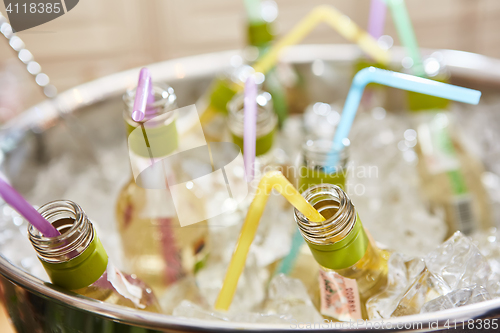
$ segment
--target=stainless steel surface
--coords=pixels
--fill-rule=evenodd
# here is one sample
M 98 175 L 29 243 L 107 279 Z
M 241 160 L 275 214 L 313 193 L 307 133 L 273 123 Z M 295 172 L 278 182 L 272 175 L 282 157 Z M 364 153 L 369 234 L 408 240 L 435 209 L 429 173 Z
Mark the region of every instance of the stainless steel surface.
M 0 293 L 18 332 L 143 332 L 147 329 L 155 331 L 182 332 L 201 331 L 214 332 L 244 330 L 251 331 L 295 331 L 289 326 L 233 323 L 185 319 L 133 310 L 94 301 L 57 288 L 29 274 L 12 264 L 2 255 L 0 259 Z M 48 156 L 52 158 L 71 153 L 71 142 L 61 135 L 57 108 L 78 118 L 88 132 L 96 131 L 92 140 L 112 149 L 121 149 L 126 156 L 124 130 L 121 118 L 122 105 L 119 97 L 129 86 L 134 86 L 139 68 L 105 77 L 76 87 L 58 95 L 54 101 L 43 102 L 29 109 L 2 129 L 3 170 L 23 193 L 30 193 L 40 162 L 33 157 L 36 153 L 33 143 L 33 131 L 47 137 Z M 302 45 L 291 48 L 284 56 L 283 60 L 295 64 L 305 77 L 314 100 L 345 97 L 351 73 L 351 63 L 361 54 L 355 45 Z M 155 80 L 169 82 L 174 88 L 179 98 L 179 106 L 191 104 L 202 94 L 215 74 L 227 67 L 232 56 L 237 55 L 237 50 L 172 60 L 148 66 Z M 443 54 L 451 72 L 453 82 L 460 82 L 469 87 L 486 87 L 485 95 L 494 95 L 495 91 L 490 88 L 500 84 L 500 61 L 474 54 L 456 51 L 443 50 Z M 428 330 L 432 322 L 440 328 L 448 321 L 465 321 L 471 318 L 482 318 L 500 316 L 500 299 L 480 303 L 437 313 L 430 313 L 390 319 L 383 322 L 396 328 L 402 324 L 421 323 L 423 330 Z M 311 64 L 316 58 L 333 64 L 341 80 L 336 84 L 322 81 L 311 73 Z M 404 55 L 403 50 L 396 48 L 394 52 L 394 64 L 399 64 Z M 110 198 L 105 204 L 113 205 L 116 198 Z M 180 133 L 190 125 L 181 123 Z M 91 116 L 100 114 L 97 121 Z

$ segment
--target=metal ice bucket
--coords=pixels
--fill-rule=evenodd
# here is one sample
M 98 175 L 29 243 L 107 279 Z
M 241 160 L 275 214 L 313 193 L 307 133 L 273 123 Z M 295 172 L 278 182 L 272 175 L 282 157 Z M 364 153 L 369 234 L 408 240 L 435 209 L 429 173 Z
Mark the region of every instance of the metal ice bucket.
M 0 142 L 2 163 L 2 169 L 20 191 L 27 194 L 34 185 L 37 171 L 53 159 L 66 154 L 79 158 L 84 167 L 92 155 L 91 144 L 98 144 L 123 153 L 124 163 L 128 163 L 124 129 L 121 118 L 122 104 L 120 97 L 126 88 L 133 86 L 136 81 L 138 68 L 98 79 L 66 91 L 52 101 L 45 101 L 29 109 L 2 129 Z M 143 332 L 239 331 L 243 329 L 249 331 L 292 331 L 298 329 L 319 330 L 323 327 L 335 330 L 344 330 L 356 326 L 348 323 L 328 326 L 299 324 L 273 325 L 221 322 L 187 319 L 133 310 L 92 300 L 55 287 L 29 274 L 9 261 L 2 252 L 0 259 L 0 294 L 17 330 L 21 332 Z M 350 84 L 353 61 L 361 55 L 357 47 L 352 45 L 302 45 L 291 48 L 283 57 L 283 61 L 293 64 L 304 78 L 312 101 L 331 102 L 345 97 Z M 236 50 L 171 60 L 149 65 L 155 80 L 167 82 L 173 86 L 179 98 L 179 106 L 193 104 L 206 89 L 214 75 L 228 67 L 232 56 L 239 54 Z M 402 317 L 371 323 L 373 328 L 422 330 L 450 328 L 468 328 L 468 320 L 500 317 L 500 298 L 481 303 L 440 312 Z M 496 94 L 495 87 L 500 84 L 500 61 L 479 55 L 457 51 L 440 50 L 450 70 L 452 83 L 483 90 L 483 101 Z M 333 81 L 318 74 L 311 65 L 323 61 L 331 65 L 335 73 Z M 393 64 L 400 64 L 405 54 L 403 49 L 393 48 Z M 401 95 L 395 90 L 391 95 L 390 104 L 401 105 Z M 113 210 L 116 198 L 111 197 L 101 204 Z M 189 125 L 179 121 L 181 130 Z M 49 197 L 40 204 L 56 198 Z M 496 122 L 490 126 L 500 126 Z

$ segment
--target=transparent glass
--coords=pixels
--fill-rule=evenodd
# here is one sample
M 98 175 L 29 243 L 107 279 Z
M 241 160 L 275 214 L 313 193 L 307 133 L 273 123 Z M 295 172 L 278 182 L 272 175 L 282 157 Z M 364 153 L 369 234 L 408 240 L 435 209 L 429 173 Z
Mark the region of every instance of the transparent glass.
M 459 230 L 469 235 L 478 230 L 486 230 L 493 226 L 490 203 L 487 192 L 482 182 L 481 177 L 484 172 L 484 166 L 464 145 L 460 139 L 459 132 L 454 124 L 452 115 L 445 111 L 435 110 L 429 110 L 424 112 L 412 113 L 413 122 L 417 131 L 417 142 L 415 149 L 419 158 L 417 167 L 419 172 L 422 188 L 430 203 L 431 209 L 436 210 L 442 209 L 445 213 L 445 218 L 448 228 L 448 232 L 445 239 L 451 236 L 455 231 Z
M 85 251 L 94 239 L 95 235 L 94 227 L 81 207 L 74 202 L 62 200 L 51 202 L 41 207 L 38 212 L 58 229 L 61 235 L 56 237 L 45 237 L 31 224 L 28 229 L 29 238 L 38 255 L 41 260 L 55 264 L 63 264 L 77 257 Z M 152 290 L 142 281 L 135 276 L 122 273 L 108 261 L 107 269 L 94 283 L 84 288 L 78 289 L 73 291 L 84 296 L 105 302 L 153 312 L 161 312 L 159 304 Z
M 276 130 L 278 119 L 273 107 L 273 101 L 271 95 L 267 92 L 259 91 L 257 97 L 256 149 L 255 174 L 257 178 L 263 175 L 269 167 L 274 168 L 277 164 L 273 152 L 275 145 Z M 244 149 L 244 94 L 239 92 L 228 104 L 228 109 L 227 126 L 230 132 L 232 140 L 240 148 L 243 153 Z
M 328 154 L 330 153 L 332 145 L 332 141 L 327 139 L 308 139 L 302 146 L 301 162 L 300 171 L 299 169 L 300 176 L 298 184 L 299 192 L 303 192 L 313 185 L 325 183 L 333 184 L 345 189 L 345 184 L 347 173 L 347 165 L 349 153 L 348 147 L 346 147 L 336 155 L 339 155 L 338 162 L 333 173 L 327 173 L 325 168 L 327 163 Z
M 347 278 L 356 280 L 361 304 L 361 308 L 363 319 L 369 319 L 366 310 L 366 302 L 373 296 L 377 295 L 385 289 L 387 285 L 388 263 L 390 252 L 384 250 L 380 250 L 377 246 L 370 241 L 365 254 L 362 259 L 352 266 L 344 269 L 335 270 L 335 272 Z M 322 268 L 326 270 L 330 269 Z
M 316 245 L 331 245 L 343 241 L 355 230 L 355 223 L 361 223 L 353 205 L 346 193 L 338 186 L 330 184 L 322 184 L 311 187 L 302 194 L 325 218 L 325 222 L 314 222 L 310 221 L 295 209 L 295 218 L 303 237 L 308 243 Z M 333 270 L 325 267 L 321 268 L 326 271 L 333 271 L 346 278 L 356 280 L 360 299 L 362 315 L 364 319 L 368 319 L 366 309 L 366 301 L 371 297 L 383 291 L 387 284 L 389 252 L 379 249 L 369 236 L 370 240 L 363 256 L 353 265 L 346 268 Z M 352 254 L 339 251 L 331 251 L 331 256 L 346 255 Z M 318 305 L 319 293 L 319 288 L 314 297 L 316 306 Z
M 137 272 L 138 276 L 145 281 L 158 293 L 187 274 L 192 273 L 202 265 L 207 253 L 206 241 L 207 229 L 206 221 L 200 222 L 194 225 L 181 228 L 170 192 L 167 184 L 167 189 L 148 189 L 140 187 L 131 176 L 130 181 L 123 187 L 118 196 L 116 211 L 118 226 L 124 248 L 126 262 L 131 271 Z M 170 112 L 177 108 L 175 95 L 173 89 L 166 85 L 158 85 L 154 84 L 155 103 L 146 115 L 146 120 L 156 116 L 161 120 L 151 125 L 165 126 L 175 122 L 175 114 Z M 129 90 L 124 96 L 125 107 L 124 120 L 131 129 L 140 125 L 131 119 L 131 111 L 135 94 L 135 90 Z M 152 161 L 147 157 L 134 156 L 132 163 L 150 165 Z M 169 167 L 178 174 L 182 174 L 181 165 L 172 162 Z M 197 206 L 193 209 L 203 209 Z
M 275 111 L 274 113 L 272 98 L 268 92 L 259 91 L 256 102 L 257 104 L 256 142 L 256 156 L 262 156 L 270 153 L 274 143 L 274 136 L 277 124 L 277 117 Z M 228 105 L 228 115 L 227 124 L 232 136 L 233 142 L 239 146 L 243 152 L 244 120 L 244 94 L 240 93 L 235 96 Z

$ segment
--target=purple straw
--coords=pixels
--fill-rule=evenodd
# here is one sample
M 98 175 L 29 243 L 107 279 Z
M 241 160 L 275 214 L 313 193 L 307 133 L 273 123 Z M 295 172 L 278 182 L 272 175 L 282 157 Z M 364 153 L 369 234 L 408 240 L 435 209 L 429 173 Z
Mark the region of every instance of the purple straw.
M 245 83 L 244 98 L 244 160 L 246 176 L 248 182 L 252 181 L 254 174 L 254 166 L 256 151 L 256 133 L 257 111 L 257 85 L 253 76 L 249 76 Z
M 382 0 L 371 0 L 369 19 L 368 28 L 368 33 L 376 40 L 381 37 L 384 31 L 386 11 L 386 3 Z
M 147 104 L 151 97 L 152 88 L 152 84 L 150 71 L 146 68 L 142 68 L 139 75 L 139 79 L 134 102 L 132 117 L 134 121 L 138 122 L 143 120 L 145 116 L 146 108 Z
M 151 75 L 149 78 L 149 92 L 147 100 L 147 104 L 150 105 L 150 104 L 154 104 L 155 100 L 154 90 Z
M 60 235 L 60 232 L 27 202 L 19 193 L 0 177 L 0 195 L 4 200 L 8 204 L 21 214 L 23 217 L 37 229 L 46 237 L 55 237 Z

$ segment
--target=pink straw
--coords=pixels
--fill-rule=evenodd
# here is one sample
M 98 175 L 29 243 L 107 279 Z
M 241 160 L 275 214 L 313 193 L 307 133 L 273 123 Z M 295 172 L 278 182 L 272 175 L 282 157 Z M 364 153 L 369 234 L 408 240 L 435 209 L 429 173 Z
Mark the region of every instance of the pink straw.
M 246 176 L 248 182 L 252 181 L 254 174 L 254 167 L 256 152 L 256 133 L 257 111 L 257 85 L 253 76 L 249 76 L 247 80 L 246 79 L 244 94 L 245 94 L 244 101 L 244 160 Z
M 4 200 L 8 204 L 21 214 L 24 218 L 43 234 L 46 237 L 55 237 L 60 235 L 59 231 L 29 204 L 19 193 L 0 177 L 0 195 Z
M 154 104 L 155 100 L 154 90 L 151 76 L 149 76 L 149 92 L 147 102 L 148 105 L 153 104 Z
M 371 0 L 369 19 L 368 28 L 368 33 L 376 40 L 381 37 L 384 31 L 386 11 L 386 3 L 382 0 Z
M 138 122 L 143 120 L 145 116 L 146 108 L 147 104 L 151 99 L 152 88 L 151 77 L 150 71 L 146 68 L 142 68 L 139 75 L 139 79 L 134 102 L 132 117 L 133 120 Z M 152 98 L 154 98 L 153 94 Z

